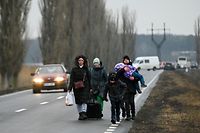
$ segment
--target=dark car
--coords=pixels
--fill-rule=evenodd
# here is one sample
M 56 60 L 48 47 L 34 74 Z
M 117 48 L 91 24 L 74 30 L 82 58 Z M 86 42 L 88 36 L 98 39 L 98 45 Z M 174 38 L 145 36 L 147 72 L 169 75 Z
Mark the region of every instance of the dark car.
M 164 68 L 164 70 L 175 70 L 175 66 L 172 64 L 174 63 L 166 62 Z
M 67 72 L 65 68 L 62 64 L 47 64 L 49 65 L 44 65 L 40 66 L 36 69 L 35 73 L 31 73 L 31 76 L 33 76 L 32 81 L 32 85 L 33 93 L 40 93 L 42 89 L 43 90 L 50 90 L 63 89 L 65 93 L 67 91 L 68 79 Z
M 196 62 L 192 62 L 191 65 L 191 69 L 198 69 L 198 63 Z

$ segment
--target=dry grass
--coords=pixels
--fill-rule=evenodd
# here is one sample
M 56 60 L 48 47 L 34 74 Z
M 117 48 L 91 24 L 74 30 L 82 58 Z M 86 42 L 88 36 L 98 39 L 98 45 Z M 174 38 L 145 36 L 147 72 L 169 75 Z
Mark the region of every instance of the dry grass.
M 196 70 L 197 71 L 191 71 L 188 73 L 181 71 L 167 71 L 162 74 L 156 86 L 151 93 L 145 104 L 141 110 L 137 115 L 136 119 L 133 123 L 133 127 L 131 128 L 130 133 L 200 133 L 200 112 L 199 114 L 200 106 L 200 86 L 197 79 L 200 79 L 200 71 Z
M 22 68 L 22 69 L 19 75 L 18 82 L 18 87 L 21 87 L 19 88 L 24 87 L 31 87 L 31 80 L 32 76 L 31 78 L 30 73 L 35 71 L 36 67 L 34 66 L 25 66 L 25 64 Z
M 30 73 L 35 71 L 36 67 L 37 66 L 30 66 L 24 65 L 22 68 L 18 78 L 18 87 L 14 90 L 15 89 L 10 90 L 12 89 L 8 90 L 2 90 L 4 89 L 0 88 L 0 94 L 10 93 L 16 91 L 24 90 L 26 89 L 30 89 L 31 87 L 31 82 L 32 76 L 31 78 Z

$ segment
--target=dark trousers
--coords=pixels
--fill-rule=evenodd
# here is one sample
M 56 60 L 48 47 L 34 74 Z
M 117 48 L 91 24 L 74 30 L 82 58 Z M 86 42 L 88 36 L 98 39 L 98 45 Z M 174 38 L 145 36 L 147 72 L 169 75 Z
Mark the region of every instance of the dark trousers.
M 125 108 L 125 104 L 124 100 L 122 100 L 120 106 L 120 107 L 122 111 L 122 117 L 125 117 L 126 112 L 125 114 L 126 111 Z
M 131 117 L 132 116 L 130 115 L 135 116 L 135 104 L 134 100 L 135 94 L 131 92 L 127 93 L 124 95 L 125 106 L 126 114 L 127 117 Z
M 113 120 L 117 121 L 115 120 L 119 121 L 120 119 L 120 109 L 121 101 L 117 101 L 111 100 L 111 120 Z

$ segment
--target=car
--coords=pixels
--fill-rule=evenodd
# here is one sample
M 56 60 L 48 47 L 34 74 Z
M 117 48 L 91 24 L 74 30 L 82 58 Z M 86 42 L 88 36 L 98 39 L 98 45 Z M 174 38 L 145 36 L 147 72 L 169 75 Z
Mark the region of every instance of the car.
M 192 62 L 191 65 L 191 69 L 198 69 L 198 63 L 196 62 Z
M 170 62 L 166 62 L 164 68 L 164 70 L 175 70 L 175 68 L 174 64 Z
M 38 67 L 34 73 L 31 73 L 32 79 L 32 85 L 33 93 L 40 93 L 42 89 L 43 90 L 50 90 L 63 89 L 64 92 L 67 92 L 68 82 L 68 77 L 66 68 L 61 64 L 46 64 L 48 65 L 43 65 Z

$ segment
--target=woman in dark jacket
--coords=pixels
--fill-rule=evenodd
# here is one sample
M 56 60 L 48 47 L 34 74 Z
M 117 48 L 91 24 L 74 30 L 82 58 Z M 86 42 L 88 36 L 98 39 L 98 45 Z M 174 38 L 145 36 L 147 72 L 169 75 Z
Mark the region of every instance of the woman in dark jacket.
M 100 103 L 101 107 L 101 111 L 103 111 L 103 94 L 105 87 L 105 85 L 107 81 L 107 74 L 105 69 L 102 65 L 100 60 L 98 59 L 100 58 L 95 58 L 93 61 L 93 66 L 90 71 L 91 73 L 91 86 L 94 94 L 95 93 L 99 93 L 94 95 L 96 95 L 96 100 Z
M 69 91 L 73 91 L 71 90 L 73 89 L 78 112 L 79 112 L 79 120 L 83 120 L 87 119 L 86 110 L 87 112 L 87 101 L 89 100 L 90 88 L 91 88 L 90 81 L 90 73 L 88 68 L 87 59 L 85 56 L 81 55 L 75 58 L 75 66 L 76 67 L 72 68 L 70 78 Z M 84 87 L 78 88 L 75 85 L 75 83 L 78 81 L 83 81 L 84 83 Z

